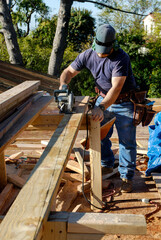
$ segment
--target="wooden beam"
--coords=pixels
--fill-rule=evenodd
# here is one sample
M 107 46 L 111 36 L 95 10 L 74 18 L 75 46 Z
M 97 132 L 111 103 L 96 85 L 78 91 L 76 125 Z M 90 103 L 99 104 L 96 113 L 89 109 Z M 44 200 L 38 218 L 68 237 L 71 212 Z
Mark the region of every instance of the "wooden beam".
M 1 139 L 6 132 L 7 134 L 7 132 L 15 123 L 26 111 L 30 106 L 31 104 L 31 102 L 30 102 L 25 105 L 27 106 L 24 106 L 24 108 L 18 110 L 9 117 L 8 117 L 6 121 L 4 121 L 4 125 L 3 127 L 1 123 L 0 127 L 0 137 Z
M 100 233 L 109 234 L 142 234 L 146 234 L 146 223 L 144 215 L 126 214 L 94 213 L 77 213 L 73 214 L 71 213 L 69 214 L 68 223 L 68 229 L 67 231 L 71 233 L 88 233 L 102 234 Z
M 67 233 L 66 228 L 67 230 L 66 222 L 48 222 L 48 224 L 46 224 L 44 230 L 45 228 L 44 233 L 42 239 L 43 240 L 67 240 Z
M 8 199 L 9 196 L 13 188 L 13 184 L 9 184 L 11 183 L 7 184 L 3 190 L 0 195 L 0 211 L 1 211 L 5 204 L 7 199 Z
M 2 152 L 6 147 L 8 145 L 14 141 L 18 135 L 19 134 L 33 121 L 37 118 L 40 113 L 53 99 L 53 97 L 49 96 L 42 96 L 42 97 L 37 100 L 38 101 L 33 102 L 31 106 L 26 112 L 21 119 L 12 126 L 8 132 L 0 140 L 0 152 Z
M 91 126 L 89 134 L 90 149 L 90 160 L 91 178 L 91 200 L 92 206 L 90 207 L 94 210 L 98 208 L 102 208 L 102 181 L 101 162 L 101 151 L 100 132 L 100 123 L 98 122 L 93 121 L 91 117 L 90 122 L 90 124 Z
M 56 211 L 67 211 L 78 195 L 77 187 L 79 184 L 79 182 L 76 182 L 72 183 L 71 181 L 67 181 L 60 191 L 59 192 L 56 198 L 56 202 L 55 207 Z
M 64 115 L 65 114 L 58 114 L 58 110 L 57 112 L 48 114 L 49 113 L 44 114 L 46 113 L 39 114 L 41 115 L 32 123 L 32 127 L 30 125 L 30 130 L 31 128 L 37 129 L 35 128 L 40 129 L 51 129 L 55 130 L 56 129 L 58 125 L 61 121 Z M 86 118 L 84 115 L 80 128 L 80 130 L 86 130 L 87 126 L 86 128 Z
M 82 175 L 81 174 L 64 172 L 63 177 L 63 179 L 68 180 L 75 182 L 75 181 L 82 182 Z
M 73 160 L 69 160 L 66 166 L 66 168 L 71 170 L 82 175 L 83 175 L 83 173 L 82 169 L 80 165 L 77 161 Z M 89 171 L 84 171 L 84 181 L 86 181 L 89 175 Z
M 0 94 L 0 117 L 1 117 L 19 103 L 25 99 L 29 96 L 35 91 L 37 90 L 39 85 L 40 85 L 40 81 L 26 81 Z
M 73 148 L 73 150 L 78 162 L 79 162 L 80 166 L 80 167 L 83 173 L 83 164 L 84 166 L 84 170 L 85 176 L 88 176 L 89 174 L 89 172 L 84 162 L 83 157 L 81 153 L 81 151 L 82 149 L 77 148 Z
M 21 188 L 25 185 L 26 181 L 26 180 L 21 177 L 16 175 L 17 174 L 11 174 L 7 175 L 7 178 L 8 182 L 12 183 L 16 186 L 20 188 Z
M 58 87 L 60 82 L 59 81 L 58 79 L 54 78 L 50 75 L 45 74 L 41 74 L 37 72 L 30 70 L 27 69 L 20 66 L 17 66 L 6 62 L 0 61 L 0 64 L 1 68 L 6 69 L 7 73 L 9 68 L 11 72 L 11 70 L 15 73 L 17 73 L 17 76 L 21 76 L 20 77 L 25 75 L 27 79 L 41 79 L 45 81 L 54 82 L 57 87 Z
M 20 240 L 26 240 L 41 239 L 42 235 L 44 234 L 42 226 L 47 220 L 51 205 L 56 196 L 61 180 L 66 163 L 69 157 L 71 152 L 81 124 L 82 118 L 85 112 L 87 105 L 88 97 L 81 97 L 76 100 L 79 102 L 79 106 L 75 114 L 69 114 L 65 115 L 63 119 L 54 133 L 50 140 L 37 165 L 32 173 L 30 178 L 21 190 L 19 194 L 9 210 L 6 215 L 0 226 L 0 239 L 5 239 L 9 240 L 13 239 Z
M 87 236 L 89 236 L 91 240 L 90 234 L 92 236 L 95 236 L 94 235 L 98 236 L 106 234 L 127 234 L 142 235 L 146 234 L 146 221 L 144 216 L 142 215 L 130 214 L 121 214 L 101 213 L 97 213 L 69 212 L 51 212 L 49 216 L 48 222 L 46 223 L 47 225 L 50 223 L 50 227 L 52 226 L 52 222 L 66 222 L 67 224 L 67 236 L 71 236 L 72 238 L 72 234 L 75 234 L 76 238 L 74 239 L 79 239 L 79 240 L 82 238 L 79 238 L 79 234 L 82 234 L 82 237 L 87 237 L 82 239 L 88 239 Z M 96 239 L 100 239 L 98 238 L 93 238 Z M 71 238 L 66 238 L 69 239 Z
M 87 234 L 79 233 L 80 234 L 76 233 L 67 233 L 67 240 L 101 240 L 105 239 L 104 236 L 104 234 L 89 234 L 85 233 Z
M 0 152 L 0 191 L 4 189 L 4 188 L 7 184 L 7 178 L 6 169 L 6 165 L 5 161 L 4 152 Z

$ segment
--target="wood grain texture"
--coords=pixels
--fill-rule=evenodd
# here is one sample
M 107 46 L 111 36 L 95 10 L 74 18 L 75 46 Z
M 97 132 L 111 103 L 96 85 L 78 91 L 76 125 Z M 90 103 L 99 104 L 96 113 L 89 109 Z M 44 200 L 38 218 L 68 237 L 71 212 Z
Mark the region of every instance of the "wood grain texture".
M 0 94 L 0 117 L 12 108 L 23 100 L 27 98 L 29 96 L 35 91 L 36 91 L 39 85 L 40 85 L 40 81 L 26 81 Z
M 37 102 L 32 103 L 31 107 L 27 110 L 25 114 L 19 119 L 19 121 L 14 124 L 4 136 L 0 140 L 0 152 L 1 152 L 5 149 L 7 145 L 14 141 L 18 135 L 19 134 L 33 121 L 38 117 L 41 112 L 53 99 L 52 97 L 48 96 L 43 96 L 36 101 Z
M 0 190 L 2 190 L 7 184 L 7 178 L 6 169 L 6 165 L 5 161 L 4 152 L 0 152 Z
M 68 221 L 68 232 L 73 233 L 91 233 L 100 234 L 102 233 L 107 234 L 105 233 L 112 234 L 145 234 L 146 232 L 146 223 L 144 215 L 126 214 L 94 213 L 70 213 Z
M 101 151 L 100 132 L 100 123 L 98 122 L 93 121 L 91 117 L 90 121 L 90 125 L 91 125 L 89 138 L 90 146 L 90 160 L 91 178 L 91 201 L 92 205 L 91 207 L 93 210 L 98 208 L 102 208 L 102 181 L 101 162 Z
M 58 127 L 51 138 L 42 155 L 37 165 L 32 173 L 30 178 L 24 186 L 5 217 L 0 226 L 0 239 L 7 240 L 18 240 L 41 239 L 43 228 L 40 228 L 43 226 L 43 222 L 46 222 L 50 210 L 51 202 L 55 199 L 64 169 L 66 165 L 67 160 L 69 157 L 78 132 L 80 127 L 82 118 L 86 109 L 88 97 L 83 97 L 78 99 L 79 103 L 80 102 L 78 110 L 76 114 L 65 115 Z

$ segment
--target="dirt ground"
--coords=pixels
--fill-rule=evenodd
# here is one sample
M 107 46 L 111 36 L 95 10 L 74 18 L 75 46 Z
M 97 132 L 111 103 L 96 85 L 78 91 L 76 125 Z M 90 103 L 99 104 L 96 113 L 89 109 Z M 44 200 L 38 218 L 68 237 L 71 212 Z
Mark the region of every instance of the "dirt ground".
M 125 193 L 121 194 L 117 194 L 114 198 L 114 203 L 109 209 L 104 211 L 105 213 L 132 214 L 141 214 L 146 217 L 147 227 L 147 235 L 110 235 L 106 234 L 101 240 L 113 240 L 117 239 L 126 240 L 135 240 L 133 239 L 146 240 L 161 239 L 161 214 L 160 205 L 161 203 L 160 194 L 157 189 L 155 183 L 152 178 L 145 177 L 145 169 L 143 165 L 143 170 L 140 166 L 140 170 L 136 169 L 134 178 L 133 183 L 133 192 L 125 194 Z M 138 149 L 145 151 L 148 149 L 148 142 L 149 134 L 148 127 L 143 127 L 139 125 L 137 128 L 137 139 Z M 75 207 L 81 204 L 81 206 L 78 211 L 83 212 L 91 212 L 90 206 L 83 196 L 78 196 L 68 211 L 72 211 Z M 116 191 L 121 187 L 121 181 L 118 173 L 103 182 L 112 182 Z M 115 130 L 112 139 L 113 149 L 118 149 L 118 140 L 116 131 Z M 141 201 L 138 201 L 138 199 L 149 199 L 153 202 L 147 204 Z M 44 139 L 50 139 L 52 133 L 50 132 L 43 135 Z M 80 141 L 81 138 L 86 136 L 86 133 L 82 133 L 85 135 L 79 135 L 78 133 L 77 141 Z M 5 153 L 10 155 L 13 151 L 12 149 L 8 149 Z M 106 187 L 103 191 L 103 197 L 107 192 Z M 23 138 L 32 133 L 29 131 L 26 136 L 23 132 Z M 41 138 L 35 130 L 36 137 Z M 89 193 L 86 194 L 90 199 Z M 141 157 L 144 158 L 144 154 L 142 154 Z M 33 133 L 32 139 L 35 138 Z M 28 177 L 26 174 L 26 178 Z M 18 149 L 15 150 L 18 151 Z
M 136 169 L 135 174 L 133 181 L 133 191 L 130 193 L 117 194 L 114 198 L 115 203 L 113 207 L 109 208 L 111 209 L 103 211 L 108 213 L 129 214 L 140 214 L 144 215 L 146 220 L 147 226 L 147 235 L 110 235 L 106 234 L 101 240 L 112 240 L 116 239 L 127 240 L 132 240 L 136 239 L 143 240 L 148 240 L 161 239 L 161 196 L 157 189 L 154 181 L 152 177 L 145 177 L 145 166 L 143 163 L 143 169 L 140 164 L 140 171 Z M 138 149 L 141 150 L 141 149 L 146 150 L 148 149 L 148 143 L 149 133 L 148 126 L 143 128 L 140 124 L 137 128 L 137 137 Z M 106 182 L 111 181 L 114 185 L 115 190 L 118 192 L 121 185 L 121 181 L 118 173 L 108 179 L 107 178 Z M 73 207 L 80 203 L 80 200 L 83 204 L 83 210 L 90 211 L 89 205 L 82 197 L 81 201 L 78 197 L 74 204 L 73 202 Z M 113 141 L 113 149 L 118 148 L 118 143 L 116 140 L 117 134 L 115 129 L 112 137 Z M 148 199 L 153 202 L 148 204 L 141 201 L 137 201 L 140 199 Z M 137 158 L 146 157 L 146 155 L 137 155 Z M 107 193 L 105 188 L 103 191 L 103 195 Z M 122 200 L 122 202 L 116 202 Z M 150 124 L 153 125 L 153 122 Z M 72 211 L 72 207 L 70 210 Z

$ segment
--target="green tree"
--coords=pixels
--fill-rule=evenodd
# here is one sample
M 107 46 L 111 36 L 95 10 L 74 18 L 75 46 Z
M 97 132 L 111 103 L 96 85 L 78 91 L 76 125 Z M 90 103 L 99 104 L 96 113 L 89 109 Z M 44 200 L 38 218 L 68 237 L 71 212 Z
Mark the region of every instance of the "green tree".
M 73 50 L 81 52 L 82 50 L 82 43 L 85 43 L 91 39 L 92 39 L 93 35 L 94 35 L 95 19 L 91 16 L 92 12 L 85 9 L 81 10 L 82 9 L 72 8 L 71 11 L 71 15 L 69 23 L 69 28 L 67 40 L 69 46 L 69 44 L 73 45 Z
M 56 31 L 57 19 L 57 15 L 55 15 L 50 19 L 39 19 L 39 23 L 37 28 L 31 32 L 27 37 L 21 37 L 20 42 L 20 46 L 26 67 L 35 70 L 46 73 L 47 71 L 47 67 L 49 59 L 52 46 L 53 39 Z M 76 23 L 72 17 L 69 23 L 71 30 L 69 33 L 69 38 L 74 40 L 70 42 L 68 39 L 68 46 L 66 49 L 61 70 L 71 63 L 72 60 L 74 60 L 80 50 L 82 51 L 92 45 L 92 34 L 94 34 L 94 25 L 95 21 L 91 16 L 91 12 L 87 10 L 74 9 L 74 18 L 77 19 Z M 79 44 L 79 49 L 76 48 L 77 44 Z M 79 21 L 79 16 L 83 20 Z M 78 32 L 77 28 L 79 30 L 79 34 Z M 83 30 L 86 28 L 86 31 Z M 89 25 L 89 27 L 85 26 Z
M 11 10 L 12 18 L 14 24 L 18 35 L 21 36 L 23 35 L 26 36 L 28 35 L 30 31 L 31 18 L 35 13 L 35 19 L 37 15 L 39 18 L 40 16 L 44 18 L 49 12 L 49 6 L 48 8 L 44 2 L 43 4 L 43 0 L 13 0 L 12 2 L 12 6 Z M 26 31 L 22 30 L 21 28 L 23 25 L 26 26 Z
M 147 35 L 145 36 L 146 46 L 150 55 L 152 56 L 151 63 L 152 71 L 149 80 L 149 92 L 148 92 L 150 97 L 161 97 L 161 90 L 160 86 L 161 80 L 161 67 L 160 69 L 161 63 L 161 24 L 160 26 L 161 18 L 161 13 L 154 13 L 155 25 L 155 27 L 153 32 L 151 35 Z
M 124 29 L 128 30 L 133 28 L 138 29 L 142 29 L 142 22 L 143 16 L 145 16 L 151 12 L 155 11 L 159 11 L 161 6 L 160 1 L 156 0 L 136 0 L 138 1 L 128 0 L 124 1 L 120 0 L 106 0 L 102 1 L 100 0 L 100 2 L 107 2 L 112 6 L 113 6 L 118 9 L 123 10 L 127 9 L 126 10 L 133 13 L 137 13 L 135 14 L 131 14 L 119 11 L 116 11 L 112 9 L 99 7 L 103 9 L 102 10 L 101 14 L 99 15 L 99 19 L 100 23 L 109 23 L 112 25 L 114 25 L 115 29 L 119 32 L 124 31 Z
M 51 19 L 49 18 L 45 18 L 47 19 L 40 18 L 38 21 L 39 23 L 37 28 L 31 32 L 31 35 L 36 44 L 36 42 L 42 47 L 50 47 L 52 48 L 53 39 L 56 31 L 57 19 L 57 15 L 53 15 Z
M 23 65 L 23 61 L 21 53 L 19 47 L 15 30 L 13 24 L 10 12 L 7 4 L 5 0 L 4 1 L 0 0 L 0 33 L 3 34 L 5 41 L 7 49 L 8 55 L 9 55 L 9 59 L 12 64 Z

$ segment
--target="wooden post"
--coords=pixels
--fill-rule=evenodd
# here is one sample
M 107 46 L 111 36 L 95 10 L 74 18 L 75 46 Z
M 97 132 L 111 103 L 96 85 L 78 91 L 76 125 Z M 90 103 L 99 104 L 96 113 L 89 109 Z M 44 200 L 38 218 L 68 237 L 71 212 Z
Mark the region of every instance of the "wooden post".
M 5 152 L 1 152 L 0 155 L 0 191 L 4 189 L 3 188 L 7 185 L 7 180 L 6 167 L 4 153 Z
M 91 206 L 91 209 L 94 210 L 102 207 L 102 183 L 101 164 L 101 155 L 100 128 L 100 123 L 98 122 L 93 121 L 91 117 L 90 122 L 90 126 L 91 126 L 89 134 L 90 148 L 90 159 L 91 177 L 91 203 L 95 206 Z
M 42 240 L 66 240 L 67 238 L 67 223 L 64 221 L 54 222 L 54 221 L 52 222 L 47 222 L 45 225 L 44 231 L 43 233 Z

